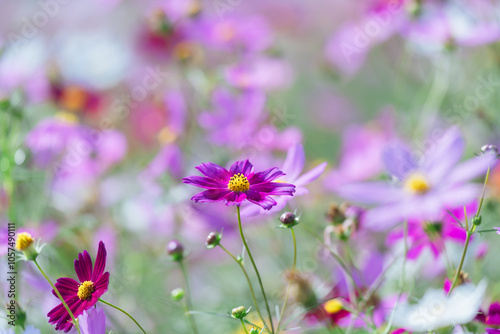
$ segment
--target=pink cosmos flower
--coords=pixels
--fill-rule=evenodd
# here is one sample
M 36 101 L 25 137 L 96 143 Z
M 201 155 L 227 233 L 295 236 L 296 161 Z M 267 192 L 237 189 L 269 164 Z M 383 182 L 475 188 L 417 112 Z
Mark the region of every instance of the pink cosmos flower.
M 74 264 L 76 273 L 80 283 L 71 278 L 62 278 L 58 279 L 55 285 L 75 317 L 79 316 L 86 310 L 94 306 L 102 295 L 107 291 L 109 282 L 109 272 L 104 272 L 106 261 L 106 251 L 104 243 L 100 241 L 95 266 L 93 266 L 91 258 L 87 251 L 80 253 Z M 61 302 L 46 315 L 49 317 L 49 323 L 55 324 L 55 330 L 63 330 L 67 333 L 73 326 L 69 314 Z M 58 297 L 53 289 L 53 295 Z
M 400 142 L 392 145 L 384 152 L 383 157 L 387 169 L 394 178 L 396 183 L 378 181 L 352 184 L 343 186 L 339 189 L 338 193 L 349 200 L 367 203 L 378 204 L 378 206 L 366 212 L 363 219 L 363 225 L 370 229 L 381 230 L 389 228 L 405 220 L 418 219 L 431 221 L 441 214 L 443 208 L 453 209 L 468 204 L 478 197 L 482 186 L 469 182 L 474 178 L 485 175 L 488 168 L 494 166 L 496 156 L 488 153 L 460 164 L 458 163 L 464 152 L 465 144 L 458 128 L 452 128 L 436 141 L 431 149 L 427 150 L 419 161 L 415 160 L 410 150 Z
M 78 319 L 81 331 L 82 334 L 100 334 L 105 333 L 106 321 L 106 317 L 103 308 L 96 309 L 92 307 L 91 308 L 83 312 L 83 314 L 78 317 Z
M 258 205 L 267 210 L 278 204 L 270 195 L 287 195 L 292 196 L 295 191 L 295 186 L 287 183 L 273 182 L 272 181 L 285 174 L 275 167 L 259 172 L 254 173 L 253 165 L 247 160 L 243 161 L 238 161 L 233 164 L 229 171 L 222 167 L 213 163 L 206 163 L 202 164 L 196 168 L 205 176 L 195 176 L 187 177 L 182 179 L 183 183 L 190 184 L 207 189 L 206 191 L 199 193 L 191 198 L 196 202 L 216 202 L 224 200 L 227 205 L 239 205 L 245 200 Z

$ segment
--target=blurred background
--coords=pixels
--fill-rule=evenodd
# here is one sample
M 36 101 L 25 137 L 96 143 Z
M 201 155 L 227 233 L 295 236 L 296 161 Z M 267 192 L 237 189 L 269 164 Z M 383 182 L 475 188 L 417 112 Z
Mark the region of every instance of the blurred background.
M 205 239 L 209 232 L 223 230 L 223 244 L 235 254 L 242 253 L 235 208 L 219 203 L 195 203 L 189 200 L 197 190 L 180 182 L 182 177 L 199 174 L 194 167 L 209 161 L 229 168 L 232 162 L 249 158 L 257 170 L 283 165 L 286 157 L 296 151 L 295 177 L 328 162 L 318 179 L 307 185 L 308 195 L 294 197 L 285 208 L 266 213 L 248 207 L 242 221 L 274 307 L 281 307 L 293 254 L 289 231 L 277 229 L 281 212 L 298 210 L 304 230 L 298 225 L 298 269 L 321 301 L 343 282 L 340 269 L 314 236 L 323 239 L 331 218 L 331 205 L 343 202 L 335 193 L 344 183 L 387 177 L 379 153 L 397 137 L 410 145 L 418 157 L 449 127 L 458 125 L 467 141 L 467 159 L 478 153 L 484 144 L 500 144 L 500 6 L 496 1 L 378 0 L 369 1 L 311 0 L 206 0 L 121 1 L 117 0 L 51 0 L 29 1 L 0 0 L 0 168 L 1 172 L 0 209 L 3 235 L 7 235 L 7 221 L 15 221 L 18 232 L 27 231 L 47 244 L 38 260 L 54 281 L 59 277 L 74 277 L 73 260 L 85 249 L 95 258 L 98 242 L 103 239 L 109 252 L 106 269 L 111 274 L 109 291 L 102 297 L 128 311 L 151 333 L 190 333 L 181 305 L 170 300 L 170 291 L 184 284 L 179 266 L 166 255 L 165 246 L 172 239 L 180 240 L 186 250 L 196 321 L 204 333 L 241 333 L 239 323 L 226 316 L 233 307 L 251 304 L 248 288 L 238 266 L 220 249 L 205 250 Z M 32 263 L 20 263 L 17 300 L 29 323 L 46 333 L 55 331 L 45 316 L 58 302 Z M 395 251 L 386 244 L 386 234 L 361 230 L 348 241 L 361 272 L 371 265 L 381 267 Z M 500 275 L 494 252 L 499 251 L 496 233 L 476 237 L 471 248 L 477 261 L 467 263 L 468 270 L 495 283 Z M 440 287 L 446 274 L 446 259 L 423 253 L 412 265 L 407 284 L 418 292 L 429 286 Z M 305 320 L 299 292 L 293 298 L 288 313 L 290 333 L 327 333 L 325 326 Z M 498 225 L 499 169 L 492 173 L 483 221 L 488 227 Z M 108 332 L 134 333 L 129 320 L 105 307 Z M 396 292 L 398 272 L 394 269 L 381 289 L 381 296 Z M 447 254 L 456 264 L 461 254 L 461 245 L 451 244 Z M 333 243 L 346 236 L 332 233 Z M 490 298 L 500 293 L 500 286 L 495 286 Z M 0 253 L 5 259 L 6 247 L 2 246 Z

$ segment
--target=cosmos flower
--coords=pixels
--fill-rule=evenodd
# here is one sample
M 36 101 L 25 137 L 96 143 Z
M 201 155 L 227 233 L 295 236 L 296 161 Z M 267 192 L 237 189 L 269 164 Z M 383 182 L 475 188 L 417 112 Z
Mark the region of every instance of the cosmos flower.
M 399 223 L 409 219 L 433 220 L 441 214 L 443 208 L 453 209 L 470 203 L 480 195 L 481 185 L 469 183 L 474 178 L 485 175 L 488 168 L 494 166 L 495 155 L 488 153 L 460 164 L 458 164 L 465 148 L 465 144 L 458 128 L 450 128 L 417 162 L 407 147 L 399 143 L 392 144 L 384 153 L 383 158 L 387 169 L 396 181 L 395 183 L 378 181 L 352 184 L 343 186 L 339 189 L 338 193 L 345 198 L 354 201 L 366 203 L 378 204 L 379 206 L 367 211 L 362 222 L 365 227 L 374 230 L 381 230 L 390 228 Z
M 202 164 L 196 168 L 206 176 L 193 176 L 182 179 L 183 183 L 190 184 L 207 189 L 206 191 L 199 193 L 191 198 L 196 202 L 216 202 L 224 200 L 227 205 L 239 205 L 245 200 L 258 205 L 267 210 L 278 204 L 270 195 L 287 195 L 292 196 L 295 191 L 295 186 L 287 183 L 273 182 L 272 181 L 285 174 L 275 167 L 260 172 L 254 173 L 253 165 L 247 160 L 243 161 L 238 161 L 233 164 L 229 171 L 224 168 L 213 163 L 206 163 Z
M 91 308 L 83 312 L 78 318 L 79 323 L 82 334 L 100 334 L 105 333 L 106 321 L 106 317 L 103 308 L 96 309 L 92 307 Z
M 419 302 L 411 305 L 407 304 L 398 306 L 394 314 L 394 325 L 406 328 L 408 330 L 419 332 L 433 331 L 439 328 L 467 323 L 475 318 L 482 302 L 487 286 L 486 282 L 482 281 L 476 287 L 472 284 L 467 284 L 461 285 L 454 289 L 450 297 L 441 289 L 434 289 L 428 290 Z
M 289 148 L 282 170 L 286 174 L 286 178 L 281 178 L 279 182 L 287 182 L 295 185 L 296 189 L 294 196 L 304 195 L 309 193 L 308 189 L 305 186 L 320 177 L 327 165 L 326 161 L 320 164 L 309 171 L 301 175 L 306 162 L 304 149 L 301 144 L 296 144 Z M 283 209 L 291 198 L 288 196 L 281 196 L 276 199 L 277 205 L 270 210 L 265 212 L 260 208 L 253 206 L 245 207 L 242 211 L 243 216 L 252 216 L 266 212 L 271 213 L 279 211 Z
M 106 261 L 106 251 L 104 243 L 100 241 L 95 266 L 93 266 L 91 258 L 87 251 L 80 253 L 74 264 L 76 273 L 80 283 L 71 278 L 62 278 L 58 279 L 55 285 L 71 310 L 75 317 L 79 317 L 86 310 L 94 306 L 102 295 L 107 291 L 109 282 L 109 272 L 104 272 Z M 46 315 L 49 317 L 49 323 L 55 324 L 55 330 L 63 330 L 67 333 L 73 326 L 69 314 L 61 302 Z M 53 295 L 57 296 L 54 290 Z
M 498 302 L 493 302 L 489 307 L 488 312 L 480 312 L 476 318 L 478 320 L 489 326 L 500 326 L 500 303 Z

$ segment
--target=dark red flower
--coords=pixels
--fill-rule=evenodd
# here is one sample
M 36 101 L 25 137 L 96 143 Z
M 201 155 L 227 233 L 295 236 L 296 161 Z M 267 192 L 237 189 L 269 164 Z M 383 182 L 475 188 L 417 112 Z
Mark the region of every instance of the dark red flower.
M 87 251 L 80 253 L 74 264 L 76 273 L 80 283 L 71 278 L 62 278 L 58 279 L 55 285 L 75 317 L 76 318 L 86 310 L 95 305 L 100 297 L 107 291 L 109 282 L 109 272 L 104 272 L 106 261 L 106 250 L 103 242 L 100 241 L 95 266 L 93 266 L 91 257 Z M 67 332 L 73 327 L 70 316 L 61 302 L 46 315 L 49 317 L 49 323 L 56 324 L 55 329 Z M 57 295 L 53 289 L 52 293 L 57 297 Z

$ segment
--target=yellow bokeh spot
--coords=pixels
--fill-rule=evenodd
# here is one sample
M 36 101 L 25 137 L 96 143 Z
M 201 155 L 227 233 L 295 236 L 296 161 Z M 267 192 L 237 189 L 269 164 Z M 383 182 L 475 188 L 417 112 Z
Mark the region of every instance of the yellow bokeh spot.
M 341 301 L 338 299 L 333 299 L 324 303 L 323 307 L 325 311 L 329 314 L 335 314 L 339 312 L 343 309 L 343 305 Z
M 430 189 L 430 185 L 426 177 L 422 174 L 418 173 L 414 173 L 409 176 L 404 183 L 404 188 L 408 191 L 412 193 L 421 194 L 425 193 Z
M 159 143 L 163 145 L 171 143 L 175 141 L 177 137 L 175 133 L 173 133 L 168 127 L 164 127 L 159 133 L 157 138 L 158 138 Z
M 55 118 L 63 122 L 70 124 L 74 124 L 78 122 L 78 118 L 75 114 L 67 112 L 62 111 L 57 113 L 56 112 Z
M 92 297 L 92 293 L 95 291 L 94 284 L 92 281 L 85 281 L 79 285 L 78 290 L 78 294 L 77 292 L 78 297 L 82 300 L 88 300 Z
M 228 184 L 228 189 L 229 189 L 236 192 L 241 192 L 249 190 L 250 185 L 248 180 L 246 176 L 240 173 L 239 173 L 232 176 Z
M 18 234 L 16 242 L 16 249 L 22 251 L 29 247 L 34 241 L 34 240 L 30 234 L 26 232 L 23 232 Z

